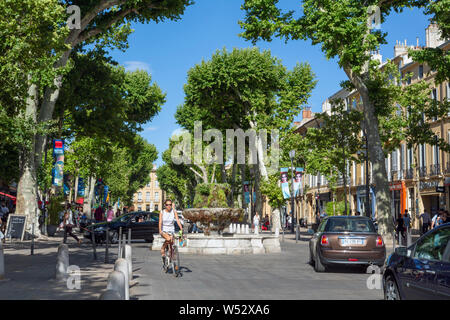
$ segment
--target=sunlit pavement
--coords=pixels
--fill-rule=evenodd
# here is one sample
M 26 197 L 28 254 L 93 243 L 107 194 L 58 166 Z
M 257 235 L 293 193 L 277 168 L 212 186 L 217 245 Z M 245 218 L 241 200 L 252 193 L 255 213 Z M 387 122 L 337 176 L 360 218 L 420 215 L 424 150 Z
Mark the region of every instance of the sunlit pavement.
M 285 233 L 284 242 L 281 242 L 282 252 L 277 254 L 228 256 L 224 255 L 203 255 L 181 254 L 182 277 L 176 278 L 170 273 L 166 273 L 162 270 L 160 252 L 149 250 L 150 244 L 138 243 L 133 243 L 134 274 L 137 284 L 131 288 L 130 295 L 133 299 L 170 299 L 181 300 L 185 299 L 202 300 L 222 299 L 227 300 L 252 299 L 346 299 L 350 300 L 379 299 L 383 298 L 382 290 L 368 290 L 367 281 L 370 275 L 365 273 L 361 268 L 354 268 L 344 267 L 334 268 L 325 273 L 316 273 L 312 266 L 308 264 L 308 243 L 309 237 L 303 235 L 300 241 L 295 242 L 295 235 Z

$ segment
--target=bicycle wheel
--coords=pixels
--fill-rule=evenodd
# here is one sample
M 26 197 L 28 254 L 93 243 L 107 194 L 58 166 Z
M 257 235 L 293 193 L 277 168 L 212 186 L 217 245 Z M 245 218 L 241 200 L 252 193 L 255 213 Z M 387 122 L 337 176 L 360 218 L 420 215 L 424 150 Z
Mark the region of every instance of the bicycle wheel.
M 180 261 L 179 254 L 177 246 L 174 245 L 173 250 L 173 273 L 175 277 L 178 277 L 180 274 Z
M 167 273 L 169 269 L 170 257 L 169 250 L 167 246 L 165 249 L 165 258 L 163 266 L 163 268 L 165 272 L 166 273 Z

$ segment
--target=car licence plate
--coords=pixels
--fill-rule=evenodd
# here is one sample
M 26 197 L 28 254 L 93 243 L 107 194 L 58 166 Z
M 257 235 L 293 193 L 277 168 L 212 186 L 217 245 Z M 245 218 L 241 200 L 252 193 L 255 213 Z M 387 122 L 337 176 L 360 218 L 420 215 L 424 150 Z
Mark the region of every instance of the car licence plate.
M 364 239 L 358 238 L 343 238 L 345 239 L 341 239 L 341 245 L 343 246 L 360 245 L 364 245 Z

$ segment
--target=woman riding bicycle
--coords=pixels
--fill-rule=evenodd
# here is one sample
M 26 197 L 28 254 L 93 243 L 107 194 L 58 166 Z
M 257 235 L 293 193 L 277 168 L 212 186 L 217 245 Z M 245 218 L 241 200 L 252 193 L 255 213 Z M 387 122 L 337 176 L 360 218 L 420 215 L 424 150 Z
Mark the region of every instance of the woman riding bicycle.
M 168 243 L 173 243 L 173 236 L 175 232 L 174 220 L 176 220 L 181 232 L 183 230 L 182 225 L 179 220 L 176 210 L 172 206 L 172 202 L 169 198 L 165 202 L 165 208 L 160 212 L 159 219 L 159 232 L 161 236 L 165 239 L 165 241 L 161 248 L 161 255 L 164 264 L 165 262 L 165 248 L 170 244 Z

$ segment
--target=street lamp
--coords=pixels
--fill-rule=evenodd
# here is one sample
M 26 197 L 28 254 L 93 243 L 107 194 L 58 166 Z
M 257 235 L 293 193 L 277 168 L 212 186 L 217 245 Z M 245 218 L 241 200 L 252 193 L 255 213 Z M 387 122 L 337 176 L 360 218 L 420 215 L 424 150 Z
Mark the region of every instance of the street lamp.
M 295 212 L 294 199 L 294 173 L 293 160 L 295 156 L 295 150 L 291 150 L 289 153 L 289 155 L 291 162 L 292 176 L 291 174 L 292 184 L 291 205 L 292 219 L 291 227 L 291 231 L 293 234 L 294 230 Z

